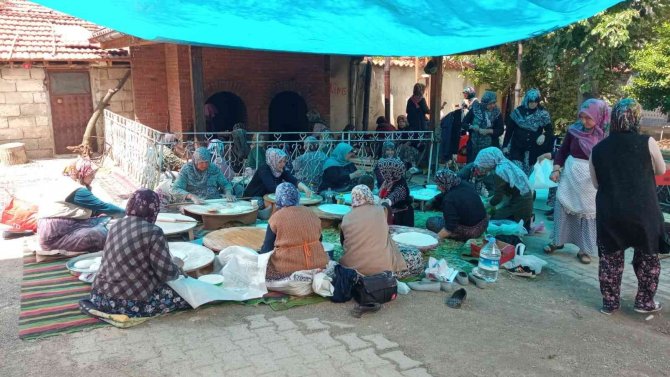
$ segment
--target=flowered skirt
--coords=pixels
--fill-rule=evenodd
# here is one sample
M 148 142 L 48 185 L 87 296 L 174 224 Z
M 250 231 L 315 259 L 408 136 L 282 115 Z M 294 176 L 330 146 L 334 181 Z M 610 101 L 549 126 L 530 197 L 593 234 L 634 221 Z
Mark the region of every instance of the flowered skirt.
M 416 276 L 424 272 L 425 265 L 421 251 L 417 248 L 403 245 L 399 245 L 399 250 L 408 268 L 402 271 L 396 272 L 396 276 L 400 279 L 409 277 Z
M 153 291 L 146 300 L 131 300 L 114 298 L 109 295 L 100 293 L 94 287 L 91 291 L 91 296 L 90 301 L 101 311 L 108 314 L 124 314 L 130 317 L 149 317 L 167 313 L 172 311 L 191 308 L 191 306 L 171 288 L 167 285 L 163 284 Z

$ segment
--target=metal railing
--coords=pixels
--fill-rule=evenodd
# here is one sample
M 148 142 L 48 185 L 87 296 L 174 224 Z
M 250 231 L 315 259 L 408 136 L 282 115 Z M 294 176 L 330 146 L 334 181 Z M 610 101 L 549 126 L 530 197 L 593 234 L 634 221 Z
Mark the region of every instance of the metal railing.
M 185 132 L 173 134 L 177 141 L 166 141 L 166 134 L 152 129 L 137 122 L 125 118 L 106 110 L 105 115 L 105 135 L 111 148 L 110 156 L 121 169 L 132 179 L 142 186 L 153 188 L 158 184 L 161 172 L 166 171 L 165 154 L 173 150 L 187 160 L 191 158 L 196 148 L 200 146 L 208 147 L 212 155 L 212 162 L 219 167 L 229 180 L 242 180 L 247 177 L 263 163 L 263 152 L 269 148 L 282 149 L 289 157 L 288 167 L 292 169 L 292 163 L 298 162 L 306 151 L 305 138 L 312 135 L 318 139 L 318 151 L 322 153 L 321 158 L 328 157 L 339 142 L 346 142 L 354 147 L 355 157 L 352 161 L 360 168 L 370 171 L 381 156 L 382 146 L 385 141 L 393 141 L 396 146 L 396 155 L 403 154 L 402 158 L 427 169 L 427 178 L 433 173 L 435 139 L 432 131 L 398 131 L 386 132 L 364 131 L 329 131 L 317 133 L 293 132 L 246 132 L 244 143 L 235 144 L 232 132 L 210 133 Z M 320 164 L 308 164 L 307 169 L 321 170 Z M 302 175 L 319 175 L 317 171 L 305 171 Z M 318 186 L 318 182 L 312 182 L 311 187 Z M 298 180 L 303 177 L 296 174 Z

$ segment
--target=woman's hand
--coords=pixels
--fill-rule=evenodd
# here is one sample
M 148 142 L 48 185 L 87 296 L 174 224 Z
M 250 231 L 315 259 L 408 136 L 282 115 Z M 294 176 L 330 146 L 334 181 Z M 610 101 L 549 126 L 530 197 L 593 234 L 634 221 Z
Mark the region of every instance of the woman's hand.
M 229 202 L 234 202 L 238 199 L 234 195 L 230 193 L 226 193 L 224 196 L 225 200 Z
M 480 133 L 480 128 L 477 126 L 471 126 L 470 129 L 471 132 L 475 132 Z
M 313 194 L 313 192 L 312 191 L 308 189 L 308 190 L 305 191 L 305 194 L 306 198 L 311 198 Z
M 558 183 L 560 180 L 560 170 L 555 170 L 551 173 L 550 178 L 553 182 Z
M 543 145 L 545 141 L 545 135 L 543 134 L 541 134 L 537 139 L 536 141 L 537 145 Z
M 541 155 L 537 158 L 537 162 L 540 163 L 543 161 L 547 159 L 551 159 L 551 153 L 546 153 Z
M 198 204 L 203 204 L 204 202 L 204 200 L 193 194 L 189 194 L 186 198 L 186 199 L 190 199 L 193 203 Z
M 180 270 L 183 269 L 184 263 L 184 261 L 180 258 L 176 257 L 172 257 L 172 261 Z
M 355 171 L 349 175 L 350 179 L 354 179 L 359 177 L 363 175 L 364 173 L 364 172 L 360 170 L 357 170 Z

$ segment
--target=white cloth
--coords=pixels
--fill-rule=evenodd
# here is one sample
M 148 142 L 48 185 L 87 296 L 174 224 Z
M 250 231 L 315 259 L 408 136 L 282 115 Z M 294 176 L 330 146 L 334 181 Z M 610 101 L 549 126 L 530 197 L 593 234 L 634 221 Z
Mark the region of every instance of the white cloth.
M 596 207 L 595 200 L 597 191 L 594 186 L 590 174 L 589 161 L 575 158 L 570 155 L 566 161 L 557 192 L 556 196 L 566 213 L 589 219 L 594 219 L 596 215 Z

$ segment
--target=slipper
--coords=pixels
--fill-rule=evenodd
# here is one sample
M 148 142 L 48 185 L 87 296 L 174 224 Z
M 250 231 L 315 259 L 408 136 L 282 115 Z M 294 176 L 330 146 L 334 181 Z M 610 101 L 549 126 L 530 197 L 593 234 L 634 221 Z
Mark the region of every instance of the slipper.
M 520 265 L 514 268 L 508 269 L 508 272 L 512 275 L 516 276 L 523 277 L 535 278 L 536 276 L 535 272 L 529 267 L 527 266 L 522 266 Z
M 463 271 L 459 271 L 455 279 L 458 284 L 463 285 L 463 286 L 468 285 L 468 274 Z
M 591 262 L 591 257 L 587 254 L 580 251 L 580 252 L 577 253 L 577 259 L 583 264 L 590 264 Z
M 461 288 L 454 292 L 451 297 L 446 300 L 446 305 L 451 308 L 456 309 L 460 309 L 467 296 L 467 291 L 463 288 Z
M 557 250 L 559 250 L 564 248 L 564 245 L 559 245 L 547 244 L 543 249 L 546 254 L 551 254 L 555 252 Z
M 377 303 L 369 303 L 371 304 L 358 305 L 354 307 L 351 311 L 351 315 L 357 318 L 361 318 L 362 315 L 368 313 L 373 313 L 379 311 L 381 308 L 381 304 Z
M 416 282 L 408 282 L 407 284 L 412 290 L 421 291 L 438 292 L 441 290 L 441 286 L 440 282 L 428 281 L 420 281 Z
M 440 287 L 442 291 L 446 292 L 450 292 L 455 290 L 457 286 L 460 286 L 457 283 L 453 282 L 440 282 Z
M 469 281 L 479 288 L 482 289 L 488 288 L 491 284 L 492 283 L 487 282 L 471 273 L 471 274 L 468 275 Z
M 655 306 L 653 309 L 648 309 L 634 308 L 634 311 L 638 313 L 644 314 L 648 314 L 657 312 L 662 310 L 663 308 L 662 304 L 658 302 L 654 302 Z

